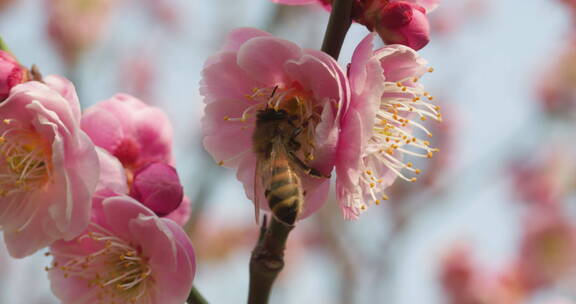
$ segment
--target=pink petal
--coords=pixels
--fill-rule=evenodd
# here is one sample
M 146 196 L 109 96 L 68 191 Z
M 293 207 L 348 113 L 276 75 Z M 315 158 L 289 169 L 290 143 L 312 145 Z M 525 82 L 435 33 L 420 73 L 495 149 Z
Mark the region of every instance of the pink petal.
M 270 33 L 253 28 L 249 28 L 239 28 L 235 29 L 228 34 L 226 38 L 226 42 L 222 48 L 222 51 L 230 51 L 235 52 L 239 50 L 240 46 L 250 39 L 257 37 L 267 36 L 271 36 Z
M 103 214 L 110 228 L 118 235 L 127 240 L 134 240 L 131 232 L 130 223 L 127 219 L 134 219 L 139 217 L 140 215 L 145 216 L 155 216 L 153 212 L 132 198 L 127 196 L 118 196 L 107 198 L 102 202 L 103 210 Z
M 73 83 L 67 79 L 61 76 L 57 75 L 49 75 L 43 78 L 43 82 L 51 88 L 56 91 L 66 99 L 69 103 L 75 120 L 80 122 L 81 114 L 80 105 L 78 97 Z
M 110 152 L 115 150 L 122 142 L 125 136 L 123 130 L 117 117 L 107 111 L 98 110 L 100 109 L 93 107 L 85 111 L 81 121 L 81 127 L 90 137 L 94 143 L 96 145 L 105 149 Z
M 291 42 L 273 37 L 257 37 L 245 42 L 238 51 L 237 60 L 238 66 L 244 70 L 249 77 L 269 87 L 279 84 L 290 83 L 284 72 L 284 64 L 287 60 L 301 58 L 302 52 L 300 47 Z
M 185 226 L 188 221 L 190 217 L 191 211 L 191 204 L 190 199 L 186 196 L 185 195 L 179 207 L 175 210 L 163 218 L 169 219 L 175 222 L 181 226 Z
M 417 52 L 410 48 L 402 45 L 390 45 L 377 50 L 374 55 L 379 60 L 384 71 L 386 81 L 391 82 L 396 82 L 408 78 L 419 77 L 427 71 L 427 61 L 421 57 Z
M 247 72 L 238 65 L 236 53 L 224 52 L 214 56 L 209 60 L 210 64 L 207 63 L 202 73 L 202 79 L 200 85 L 200 93 L 207 98 L 203 99 L 205 103 L 211 103 L 217 101 L 234 101 L 245 100 L 245 95 L 250 94 L 253 88 L 263 87 L 263 84 L 251 78 Z

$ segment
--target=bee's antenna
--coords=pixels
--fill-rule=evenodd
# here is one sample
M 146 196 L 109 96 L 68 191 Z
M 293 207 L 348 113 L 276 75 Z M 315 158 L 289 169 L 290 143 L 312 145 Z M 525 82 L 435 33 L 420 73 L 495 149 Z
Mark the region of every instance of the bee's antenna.
M 274 97 L 275 94 L 278 88 L 278 85 L 276 85 L 273 89 L 272 94 L 271 92 L 270 98 Z

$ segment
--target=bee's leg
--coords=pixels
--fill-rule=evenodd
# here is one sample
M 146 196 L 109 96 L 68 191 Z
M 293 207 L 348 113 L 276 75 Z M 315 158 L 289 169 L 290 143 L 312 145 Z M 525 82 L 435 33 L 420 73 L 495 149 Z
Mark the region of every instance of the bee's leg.
M 310 167 L 303 162 L 299 157 L 295 155 L 293 151 L 291 151 L 288 153 L 293 163 L 294 163 L 300 167 L 300 169 L 304 171 L 305 173 L 314 177 L 321 178 L 329 178 L 332 176 L 322 174 L 322 173 L 315 169 Z

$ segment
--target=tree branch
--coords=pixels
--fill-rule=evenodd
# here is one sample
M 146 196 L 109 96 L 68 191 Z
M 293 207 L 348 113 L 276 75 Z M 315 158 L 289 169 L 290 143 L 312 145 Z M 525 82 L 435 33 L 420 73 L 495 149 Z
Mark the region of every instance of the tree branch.
M 324 38 L 321 50 L 330 55 L 336 60 L 338 59 L 345 37 L 350 27 L 352 20 L 352 14 L 353 0 L 334 0 L 330 17 L 326 32 Z
M 272 216 L 268 228 L 265 216 L 260 231 L 259 240 L 251 255 L 250 264 L 250 278 L 248 304 L 267 304 L 273 283 L 284 266 L 284 257 L 285 245 L 289 234 L 294 226 L 288 226 L 278 221 Z
M 187 302 L 189 304 L 208 304 L 208 303 L 196 288 L 193 286 L 191 291 L 188 297 Z

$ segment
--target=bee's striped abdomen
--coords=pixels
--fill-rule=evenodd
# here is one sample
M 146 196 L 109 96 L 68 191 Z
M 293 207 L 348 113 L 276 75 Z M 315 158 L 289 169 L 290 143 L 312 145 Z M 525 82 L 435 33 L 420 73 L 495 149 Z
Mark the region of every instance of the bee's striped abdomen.
M 273 165 L 272 174 L 265 192 L 266 198 L 268 201 L 270 209 L 276 218 L 285 223 L 291 225 L 295 222 L 302 209 L 303 199 L 300 180 L 295 171 L 294 172 L 285 159 L 278 159 Z

